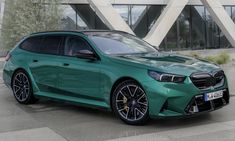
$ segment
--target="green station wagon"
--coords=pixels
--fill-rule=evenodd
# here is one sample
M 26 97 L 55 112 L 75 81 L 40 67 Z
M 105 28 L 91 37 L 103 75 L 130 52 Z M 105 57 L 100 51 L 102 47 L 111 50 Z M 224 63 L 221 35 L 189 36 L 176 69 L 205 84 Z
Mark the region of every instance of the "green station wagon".
M 143 124 L 150 118 L 190 116 L 208 112 L 221 108 L 229 103 L 229 92 L 226 77 L 223 70 L 218 66 L 209 62 L 175 54 L 161 52 L 144 41 L 130 34 L 119 31 L 54 31 L 52 32 L 46 32 L 34 33 L 26 37 L 16 45 L 14 49 L 10 51 L 6 57 L 6 61 L 3 72 L 3 78 L 6 85 L 13 90 L 13 93 L 17 101 L 22 104 L 31 104 L 41 97 L 74 103 L 83 106 L 87 106 L 107 109 L 114 112 L 119 118 L 128 124 Z

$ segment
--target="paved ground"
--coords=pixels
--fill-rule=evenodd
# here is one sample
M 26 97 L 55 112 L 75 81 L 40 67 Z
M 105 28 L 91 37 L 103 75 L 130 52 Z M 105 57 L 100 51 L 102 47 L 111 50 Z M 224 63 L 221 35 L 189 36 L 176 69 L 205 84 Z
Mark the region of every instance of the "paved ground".
M 0 141 L 47 141 L 101 141 L 105 140 L 118 141 L 194 141 L 235 141 L 235 97 L 232 97 L 230 105 L 219 110 L 211 113 L 192 118 L 182 119 L 159 119 L 150 121 L 146 126 L 132 126 L 126 125 L 116 118 L 114 117 L 112 113 L 100 110 L 81 107 L 68 104 L 42 100 L 34 105 L 21 105 L 16 102 L 10 90 L 2 84 L 2 79 L 0 74 Z
M 217 111 L 207 114 L 192 118 L 184 119 L 159 119 L 150 121 L 148 125 L 144 126 L 129 126 L 124 124 L 110 113 L 105 111 L 80 107 L 67 104 L 50 101 L 40 101 L 34 105 L 21 105 L 16 102 L 11 93 L 3 84 L 0 84 L 0 141 L 21 141 L 30 140 L 37 141 L 41 140 L 48 141 L 101 141 L 105 140 L 120 141 L 167 141 L 171 140 L 182 141 L 196 141 L 200 140 L 211 141 L 235 141 L 235 97 L 231 97 L 231 104 Z

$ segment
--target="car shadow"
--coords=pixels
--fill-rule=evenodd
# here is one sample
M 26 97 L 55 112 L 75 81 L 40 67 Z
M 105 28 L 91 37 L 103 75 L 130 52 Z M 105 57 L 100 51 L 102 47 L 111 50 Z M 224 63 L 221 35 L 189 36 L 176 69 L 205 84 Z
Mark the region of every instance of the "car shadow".
M 93 117 L 97 119 L 103 120 L 102 119 L 106 122 L 113 122 L 116 124 L 125 124 L 117 118 L 115 116 L 113 113 L 107 110 L 98 108 L 93 108 L 70 104 L 70 103 L 54 101 L 55 100 L 41 100 L 35 104 L 25 106 L 19 104 L 21 109 L 30 114 L 39 113 L 43 114 L 44 113 L 49 113 L 55 111 L 62 111 L 70 115 L 79 115 L 85 117 Z M 145 126 L 146 127 L 151 127 L 164 129 L 173 128 L 171 129 L 177 128 L 188 127 L 202 125 L 200 124 L 212 123 L 213 121 L 211 120 L 212 116 L 210 113 L 204 113 L 206 114 L 199 115 L 192 117 L 169 118 L 167 118 L 151 119 Z

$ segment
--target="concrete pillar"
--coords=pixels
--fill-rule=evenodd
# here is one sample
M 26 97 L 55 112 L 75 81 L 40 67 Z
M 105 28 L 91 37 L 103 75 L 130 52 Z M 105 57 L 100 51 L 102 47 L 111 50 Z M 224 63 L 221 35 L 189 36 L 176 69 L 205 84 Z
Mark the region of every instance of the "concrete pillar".
M 104 22 L 111 30 L 119 30 L 124 31 L 129 33 L 134 34 L 134 33 L 129 26 L 122 18 L 113 7 L 110 2 L 109 2 L 106 0 L 87 0 L 94 9 L 96 13 Z
M 144 39 L 151 44 L 157 47 L 159 46 L 171 28 L 184 8 L 187 4 L 189 0 L 170 0 L 169 2 L 156 22 L 153 26 L 152 28 Z
M 2 24 L 3 20 L 2 22 L 4 13 L 4 8 L 5 0 L 0 0 L 0 35 L 1 37 Z
M 235 25 L 231 18 L 225 10 L 220 1 L 218 0 L 201 0 L 202 2 L 209 12 L 211 16 L 216 23 L 220 28 L 221 30 L 227 38 L 233 47 L 235 47 Z

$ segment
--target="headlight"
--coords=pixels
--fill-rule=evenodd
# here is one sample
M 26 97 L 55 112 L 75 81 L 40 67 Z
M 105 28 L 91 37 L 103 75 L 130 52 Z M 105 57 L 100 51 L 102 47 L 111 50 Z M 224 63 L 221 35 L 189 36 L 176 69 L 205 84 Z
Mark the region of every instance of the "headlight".
M 180 83 L 184 82 L 184 81 L 186 78 L 187 77 L 179 75 L 164 73 L 153 71 L 148 71 L 149 76 L 156 80 L 160 82 L 169 82 Z

